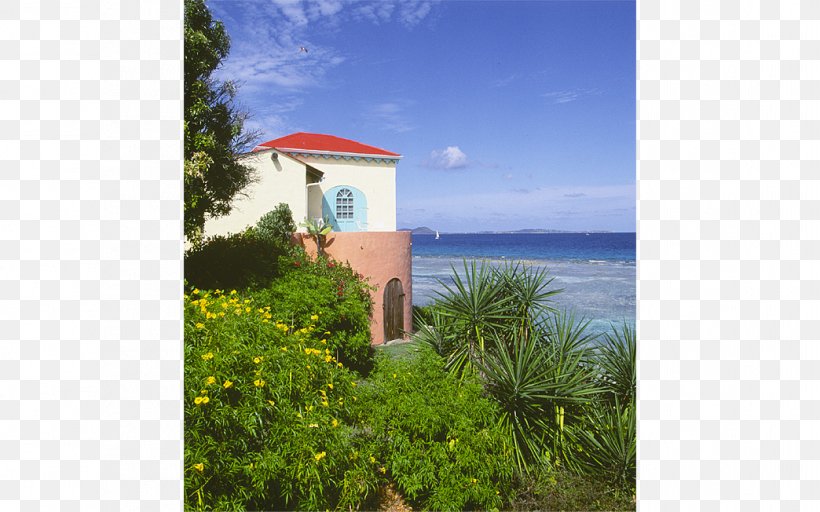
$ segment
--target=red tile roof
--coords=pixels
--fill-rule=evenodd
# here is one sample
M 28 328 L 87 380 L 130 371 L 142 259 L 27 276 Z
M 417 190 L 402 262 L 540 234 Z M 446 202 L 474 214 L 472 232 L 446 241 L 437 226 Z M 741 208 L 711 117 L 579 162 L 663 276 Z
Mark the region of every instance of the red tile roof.
M 399 154 L 355 141 L 330 135 L 299 132 L 259 144 L 253 151 L 257 151 L 272 148 L 282 151 L 306 152 L 361 155 L 388 157 L 402 157 Z

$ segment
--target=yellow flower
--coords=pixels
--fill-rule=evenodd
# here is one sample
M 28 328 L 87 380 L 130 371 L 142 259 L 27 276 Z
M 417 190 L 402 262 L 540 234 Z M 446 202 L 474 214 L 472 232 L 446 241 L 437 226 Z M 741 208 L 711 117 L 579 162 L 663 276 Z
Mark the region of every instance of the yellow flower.
M 208 390 L 206 389 L 202 389 L 201 391 L 201 395 L 202 394 L 204 395 L 208 393 Z
M 324 346 L 325 345 L 327 344 L 327 340 L 326 339 L 322 339 L 321 342 Z
M 338 364 L 337 362 L 337 367 L 342 368 L 343 366 L 343 365 L 340 361 Z
M 314 455 L 314 458 L 317 462 L 326 457 L 326 452 L 322 451 Z
M 225 313 L 223 312 L 221 312 L 217 315 L 220 317 L 224 317 L 225 315 Z
M 334 418 L 331 423 L 332 427 L 336 428 L 339 424 L 338 420 Z
M 204 473 L 204 463 L 198 463 L 193 465 L 193 468 L 202 473 L 203 471 Z
M 356 387 L 357 386 L 357 382 L 353 381 L 355 382 L 351 382 L 352 387 Z
M 329 407 L 329 403 L 325 400 L 326 401 L 322 401 L 321 404 L 324 407 Z
M 227 380 L 223 383 L 223 387 L 226 389 L 227 389 L 233 386 L 233 382 L 229 380 Z
M 245 310 L 246 313 L 248 313 L 252 310 L 251 309 L 250 307 L 246 307 Z
M 316 314 L 313 315 L 309 318 L 314 321 L 318 320 L 318 315 L 314 315 Z
M 329 389 L 333 389 L 333 385 L 332 383 L 328 383 L 327 385 Z
M 192 292 L 192 294 L 199 294 L 200 292 L 201 291 L 197 288 L 195 288 Z
M 208 396 L 204 396 L 203 398 L 202 396 L 202 402 L 203 404 L 207 404 L 209 402 L 209 398 Z
M 268 402 L 271 406 L 275 406 L 275 401 L 271 400 L 268 400 Z
M 209 385 L 213 384 L 217 381 L 216 380 L 214 376 L 209 376 L 206 380 L 206 384 Z
M 213 359 L 214 356 L 212 352 L 209 352 L 201 356 L 203 360 L 209 360 Z
M 230 295 L 236 295 L 237 293 L 238 292 L 234 289 L 235 290 L 231 290 Z
M 287 352 L 288 351 L 287 347 L 283 346 L 279 348 L 281 349 L 280 350 L 284 352 Z
M 393 379 L 395 379 L 397 376 L 397 374 L 395 373 L 392 374 Z
M 371 463 L 375 463 L 376 461 L 376 459 L 371 455 L 369 458 L 369 459 Z
M 209 397 L 205 396 L 199 396 L 194 399 L 194 401 L 195 405 L 206 404 L 209 402 Z
M 386 468 L 383 466 L 379 468 L 379 470 L 382 474 L 386 474 Z
M 261 363 L 262 359 L 262 357 L 254 357 L 253 360 L 253 362 L 257 364 Z
M 308 425 L 309 428 L 318 428 L 318 424 L 314 423 Z
M 474 484 L 478 483 L 477 482 L 477 479 L 473 478 L 472 478 L 471 482 Z
M 309 348 L 305 348 L 304 350 L 306 355 L 309 355 L 311 353 L 311 349 Z
M 330 362 L 333 360 L 332 356 L 328 355 L 326 355 L 325 358 L 325 362 L 329 363 Z
M 265 381 L 261 379 L 258 379 L 254 381 L 254 385 L 259 388 L 264 387 L 265 383 Z
M 204 328 L 204 324 L 202 323 L 196 323 L 195 326 L 197 329 L 201 329 Z

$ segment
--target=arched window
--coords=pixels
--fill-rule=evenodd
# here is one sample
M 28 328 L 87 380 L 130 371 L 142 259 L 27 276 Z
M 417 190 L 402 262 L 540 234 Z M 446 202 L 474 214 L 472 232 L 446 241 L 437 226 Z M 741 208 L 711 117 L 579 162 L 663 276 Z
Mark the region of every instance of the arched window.
M 342 188 L 336 195 L 336 216 L 337 220 L 349 220 L 354 218 L 353 195 L 352 191 L 346 188 Z

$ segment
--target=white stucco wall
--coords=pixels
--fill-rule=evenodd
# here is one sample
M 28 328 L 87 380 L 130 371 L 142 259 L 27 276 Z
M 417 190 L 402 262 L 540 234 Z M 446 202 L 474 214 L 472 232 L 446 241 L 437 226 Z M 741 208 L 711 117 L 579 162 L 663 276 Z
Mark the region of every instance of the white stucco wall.
M 320 157 L 303 157 L 310 165 L 324 173 L 324 179 L 318 187 L 309 187 L 312 189 L 321 188 L 321 194 L 313 191 L 317 200 L 312 202 L 312 206 L 316 205 L 316 211 L 311 210 L 311 216 L 321 217 L 321 195 L 336 186 L 349 185 L 357 188 L 366 195 L 367 203 L 367 231 L 396 231 L 396 163 L 377 163 L 361 160 L 327 159 Z
M 226 216 L 207 220 L 205 224 L 205 236 L 224 235 L 243 231 L 247 227 L 255 225 L 261 216 L 275 208 L 281 202 L 289 204 L 297 225 L 307 217 L 306 202 L 306 165 L 280 154 L 275 162 L 271 158 L 272 150 L 266 150 L 241 156 L 243 163 L 256 168 L 258 181 L 250 185 L 242 192 L 246 195 L 238 195 L 234 200 L 231 213 Z

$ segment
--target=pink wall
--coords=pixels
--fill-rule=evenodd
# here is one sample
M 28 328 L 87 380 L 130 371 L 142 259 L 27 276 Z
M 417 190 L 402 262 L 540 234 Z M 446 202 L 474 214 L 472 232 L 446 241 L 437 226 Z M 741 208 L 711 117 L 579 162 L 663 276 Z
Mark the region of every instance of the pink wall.
M 371 323 L 372 344 L 376 345 L 385 343 L 383 320 L 384 311 L 383 298 L 385 285 L 394 277 L 400 280 L 405 294 L 404 307 L 404 330 L 408 332 L 412 329 L 412 253 L 411 232 L 404 232 L 333 232 L 327 235 L 325 251 L 329 257 L 341 262 L 348 262 L 353 269 L 369 278 L 369 283 L 377 287 L 371 294 L 374 302 Z M 294 235 L 296 243 L 303 246 L 312 257 L 316 255 L 316 245 L 312 239 L 303 238 L 299 232 Z

